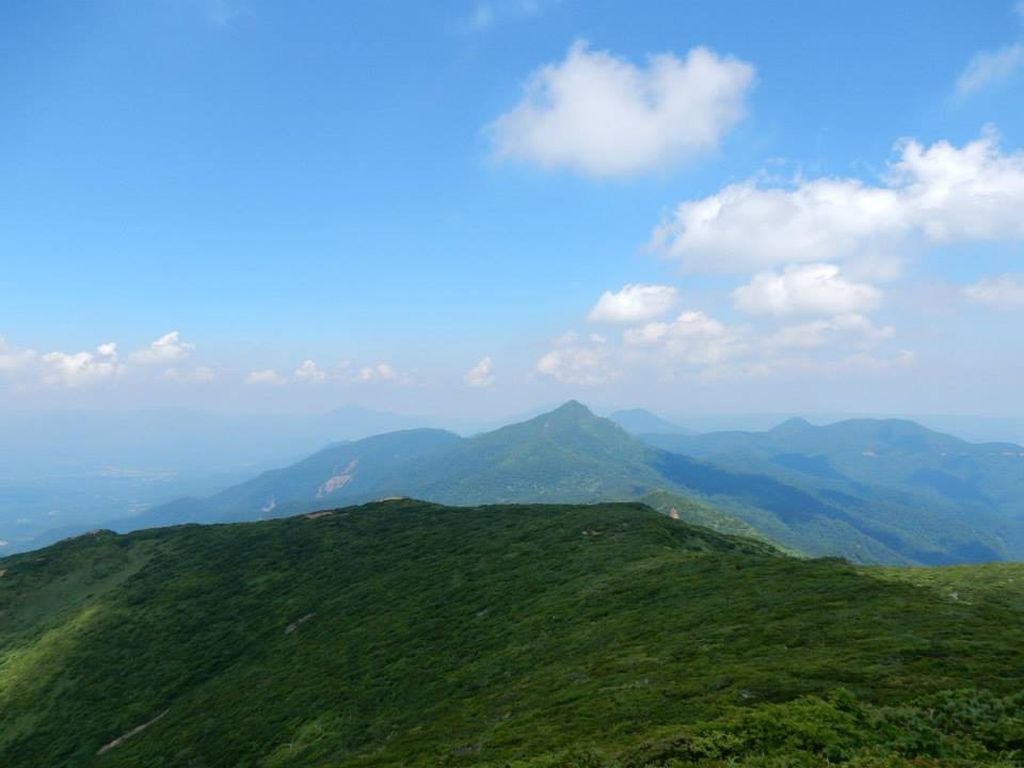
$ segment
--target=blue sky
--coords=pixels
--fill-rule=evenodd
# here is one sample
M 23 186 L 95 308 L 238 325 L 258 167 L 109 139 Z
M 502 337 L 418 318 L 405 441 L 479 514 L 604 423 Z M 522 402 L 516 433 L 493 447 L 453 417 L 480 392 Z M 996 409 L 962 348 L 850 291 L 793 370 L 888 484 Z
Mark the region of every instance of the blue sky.
M 0 337 L 0 408 L 179 406 L 316 410 L 348 403 L 457 415 L 513 411 L 567 398 L 680 413 L 701 410 L 983 413 L 1024 416 L 1020 400 L 1024 271 L 1024 12 L 1011 3 L 599 2 L 525 0 L 431 3 L 160 0 L 72 3 L 33 0 L 0 6 Z

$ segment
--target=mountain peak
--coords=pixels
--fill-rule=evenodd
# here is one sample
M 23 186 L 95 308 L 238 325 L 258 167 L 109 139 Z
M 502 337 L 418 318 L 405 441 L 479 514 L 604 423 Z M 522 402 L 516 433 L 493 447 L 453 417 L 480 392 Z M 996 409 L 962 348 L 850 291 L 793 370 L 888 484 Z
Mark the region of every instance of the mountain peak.
M 617 431 L 621 429 L 617 424 L 594 413 L 585 405 L 576 400 L 570 400 L 557 408 L 538 417 L 533 421 L 539 424 L 544 425 L 545 429 L 576 429 L 583 428 L 588 430 L 608 427 L 613 428 Z
M 580 417 L 595 417 L 591 410 L 575 399 L 571 399 L 548 414 L 550 416 L 558 415 Z
M 538 430 L 549 438 L 558 435 L 588 435 L 601 441 L 610 440 L 616 443 L 622 440 L 631 441 L 633 438 L 615 422 L 597 415 L 577 400 L 570 400 L 557 408 L 518 425 L 511 425 L 498 432 L 506 430 L 523 431 L 523 434 L 536 434 Z
M 770 431 L 776 433 L 795 433 L 804 431 L 813 428 L 813 425 L 805 419 L 800 417 L 793 417 L 787 419 Z

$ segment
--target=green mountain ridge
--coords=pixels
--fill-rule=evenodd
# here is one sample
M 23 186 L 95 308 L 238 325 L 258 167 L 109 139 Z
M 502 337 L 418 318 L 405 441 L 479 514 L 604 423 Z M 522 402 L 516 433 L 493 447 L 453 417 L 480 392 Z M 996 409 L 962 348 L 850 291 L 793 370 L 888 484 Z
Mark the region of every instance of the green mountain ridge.
M 457 509 L 404 499 L 256 523 L 151 529 L 125 535 L 101 531 L 0 561 L 0 763 L 11 768 L 81 766 L 477 766 L 527 768 L 668 768 L 672 766 L 1011 766 L 1023 755 L 1024 566 L 1005 564 L 922 570 L 857 568 L 838 560 L 788 559 L 770 546 L 674 521 L 639 504 L 497 506 Z
M 883 524 L 887 517 L 919 518 L 918 526 L 951 531 L 966 524 L 1002 542 L 1007 557 L 1024 559 L 1024 447 L 1009 443 L 971 443 L 933 431 L 911 421 L 892 419 L 855 419 L 819 427 L 794 418 L 765 433 L 726 432 L 697 435 L 643 434 L 642 440 L 660 449 L 693 456 L 730 470 L 767 475 L 785 483 L 801 486 L 826 500 L 859 507 Z
M 675 505 L 682 520 L 772 541 L 784 548 L 814 556 L 839 555 L 857 562 L 931 565 L 1006 559 L 1013 539 L 992 509 L 963 514 L 961 508 L 907 489 L 891 489 L 865 483 L 823 483 L 819 477 L 754 458 L 716 462 L 699 455 L 689 456 L 660 447 L 686 436 L 656 435 L 640 440 L 610 420 L 597 417 L 579 402 L 572 401 L 549 413 L 467 439 L 441 430 L 407 430 L 329 447 L 292 466 L 274 470 L 204 499 L 183 499 L 109 526 L 121 530 L 186 522 L 231 522 L 285 516 L 330 506 L 363 503 L 384 497 L 405 496 L 456 505 L 503 503 L 581 503 L 639 499 L 658 491 L 687 501 Z M 807 427 L 794 423 L 785 428 L 799 432 Z

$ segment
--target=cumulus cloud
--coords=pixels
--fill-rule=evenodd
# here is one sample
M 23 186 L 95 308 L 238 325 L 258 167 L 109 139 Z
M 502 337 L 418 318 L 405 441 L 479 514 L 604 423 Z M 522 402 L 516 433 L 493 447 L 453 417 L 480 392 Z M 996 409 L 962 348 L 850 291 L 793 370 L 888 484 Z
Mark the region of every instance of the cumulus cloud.
M 158 338 L 145 348 L 139 350 L 132 355 L 132 361 L 143 364 L 174 363 L 188 356 L 195 349 L 195 345 L 182 340 L 179 331 L 171 331 Z
M 735 58 L 723 57 L 706 48 L 693 48 L 683 60 L 671 54 L 652 55 L 644 68 L 606 52 L 589 50 L 585 42 L 577 42 L 570 48 L 564 60 L 541 68 L 529 78 L 522 101 L 490 126 L 497 157 L 524 161 L 546 168 L 565 168 L 595 177 L 621 176 L 661 169 L 691 155 L 715 148 L 724 134 L 742 118 L 745 110 L 745 97 L 754 80 L 754 67 Z
M 640 327 L 626 330 L 623 335 L 625 346 L 641 348 L 658 347 L 674 360 L 691 367 L 713 368 L 742 352 L 744 347 L 740 334 L 719 321 L 699 311 L 687 311 L 680 314 L 674 321 L 650 323 Z
M 734 307 L 749 314 L 785 316 L 792 315 L 825 315 L 830 316 L 865 312 L 875 309 L 881 301 L 881 292 L 871 285 L 849 281 L 841 277 L 839 266 L 827 264 L 792 265 L 781 272 L 768 271 L 757 274 L 749 283 L 734 290 L 732 296 Z
M 304 360 L 296 369 L 293 373 L 294 380 L 312 383 L 319 383 L 327 380 L 327 373 L 318 367 L 314 360 Z
M 674 287 L 662 285 L 649 285 L 636 283 L 626 285 L 618 292 L 605 291 L 588 314 L 588 320 L 595 323 L 625 324 L 648 321 L 663 315 L 671 309 L 677 299 L 677 292 Z
M 493 386 L 496 380 L 493 371 L 494 368 L 492 359 L 488 356 L 483 358 L 465 374 L 464 380 L 467 386 L 479 388 L 487 388 Z
M 97 383 L 117 376 L 123 372 L 124 366 L 117 360 L 116 345 L 112 341 L 98 346 L 95 352 L 87 352 L 67 353 L 56 351 L 44 354 L 40 357 L 43 367 L 43 383 L 53 386 L 78 387 Z
M 390 381 L 395 380 L 398 376 L 397 372 L 390 364 L 382 362 L 376 365 L 363 367 L 356 373 L 356 380 L 360 382 L 369 382 Z
M 286 383 L 287 379 L 275 369 L 261 369 L 252 371 L 251 370 L 246 379 L 247 384 L 261 385 L 280 386 Z
M 908 364 L 909 351 L 896 361 L 886 344 L 896 335 L 892 325 L 881 325 L 859 312 L 844 312 L 780 326 L 769 321 L 768 325 L 730 324 L 699 310 L 686 310 L 671 320 L 643 323 L 624 329 L 619 340 L 583 337 L 571 331 L 555 340 L 552 349 L 536 362 L 536 371 L 566 384 L 597 386 L 625 376 L 671 380 L 680 376 L 705 380 L 769 375 L 782 371 L 875 371 Z M 781 319 L 805 313 L 779 314 Z M 831 312 L 837 303 L 830 302 Z
M 554 341 L 554 348 L 539 359 L 536 364 L 537 372 L 566 384 L 593 386 L 604 383 L 616 377 L 618 373 L 612 364 L 611 355 L 602 336 L 593 335 L 585 340 L 581 340 L 575 332 L 570 331 Z
M 1024 274 L 1007 273 L 994 277 L 986 277 L 975 283 L 964 287 L 961 292 L 968 301 L 1001 310 L 1024 309 Z
M 666 257 L 677 259 L 685 269 L 729 273 L 754 271 L 796 263 L 846 262 L 879 260 L 913 236 L 931 244 L 1024 238 L 1024 218 L 1018 214 L 1024 207 L 1024 153 L 1001 154 L 994 133 L 990 132 L 960 148 L 942 140 L 926 148 L 913 140 L 900 144 L 898 157 L 879 186 L 848 178 L 797 179 L 789 186 L 764 187 L 754 180 L 733 184 L 704 199 L 683 202 L 653 233 L 652 247 Z
M 838 336 L 844 336 L 858 346 L 869 346 L 890 338 L 895 334 L 895 329 L 891 326 L 878 327 L 867 317 L 857 314 L 847 314 L 831 318 L 784 326 L 768 336 L 764 341 L 764 348 L 769 352 L 788 349 L 808 349 L 821 347 L 836 341 Z

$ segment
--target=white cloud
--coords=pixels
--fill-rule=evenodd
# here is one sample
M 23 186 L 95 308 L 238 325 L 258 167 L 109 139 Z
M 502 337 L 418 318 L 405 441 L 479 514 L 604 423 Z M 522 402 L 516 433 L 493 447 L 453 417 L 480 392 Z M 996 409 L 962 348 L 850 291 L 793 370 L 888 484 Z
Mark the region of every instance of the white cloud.
M 744 312 L 757 315 L 766 314 L 779 316 L 800 315 L 825 315 L 830 316 L 866 312 L 877 307 L 881 299 L 881 292 L 871 285 L 849 281 L 840 276 L 839 266 L 827 264 L 788 266 L 783 272 L 762 272 L 754 276 L 751 282 L 734 290 L 732 296 L 735 307 Z
M 1007 273 L 994 277 L 985 277 L 976 283 L 966 286 L 962 290 L 964 296 L 967 300 L 993 308 L 1003 310 L 1024 309 L 1024 274 Z
M 116 344 L 110 342 L 99 346 L 95 353 L 89 352 L 66 353 L 57 351 L 44 354 L 40 359 L 43 366 L 42 379 L 45 384 L 53 386 L 78 387 L 97 383 L 117 376 L 124 371 L 124 366 L 117 361 Z
M 752 65 L 730 57 L 722 57 L 705 48 L 693 48 L 683 61 L 670 53 L 652 56 L 644 69 L 606 52 L 589 50 L 585 42 L 576 42 L 562 61 L 543 67 L 530 77 L 521 103 L 490 125 L 497 156 L 529 162 L 545 168 L 566 168 L 591 176 L 610 177 L 657 170 L 694 154 L 715 148 L 726 131 L 743 118 L 745 97 L 755 77 Z
M 247 383 L 280 386 L 297 383 L 318 384 L 329 381 L 364 383 L 377 382 L 394 382 L 402 384 L 412 383 L 412 379 L 400 373 L 391 365 L 385 362 L 363 367 L 350 372 L 351 363 L 346 360 L 340 362 L 336 368 L 331 371 L 323 370 L 314 360 L 305 360 L 289 375 L 282 373 L 276 369 L 264 369 L 251 371 L 246 378 Z
M 627 347 L 655 347 L 669 355 L 673 360 L 690 367 L 713 368 L 741 353 L 744 347 L 740 334 L 717 320 L 699 311 L 687 311 L 682 313 L 671 323 L 659 322 L 624 331 L 623 340 Z
M 392 381 L 396 379 L 398 375 L 394 368 L 389 363 L 380 363 L 376 365 L 364 367 L 359 370 L 356 376 L 356 380 L 362 382 Z
M 981 51 L 973 56 L 956 80 L 955 89 L 958 96 L 965 97 L 990 85 L 1007 80 L 1024 65 L 1024 45 L 1018 43 L 991 51 Z
M 178 331 L 171 331 L 158 338 L 148 346 L 135 352 L 131 359 L 135 362 L 144 364 L 169 363 L 174 363 L 188 356 L 195 348 L 194 344 L 182 341 Z
M 466 373 L 464 378 L 466 385 L 471 387 L 486 388 L 493 386 L 496 380 L 493 371 L 494 368 L 492 359 L 488 356 L 482 359 Z
M 623 341 L 627 346 L 638 347 L 649 347 L 658 345 L 667 335 L 670 325 L 666 322 L 652 322 L 636 328 L 628 329 L 623 333 Z
M 263 369 L 251 371 L 248 375 L 246 380 L 248 384 L 279 386 L 286 383 L 286 378 L 274 369 Z
M 591 322 L 618 324 L 642 322 L 656 318 L 668 312 L 676 302 L 677 292 L 673 286 L 638 284 L 626 284 L 619 292 L 605 291 L 589 313 L 588 318 Z
M 293 373 L 293 377 L 298 381 L 314 383 L 319 383 L 327 380 L 327 373 L 318 367 L 314 360 L 304 360 L 296 369 Z
M 954 91 L 957 98 L 962 100 L 983 89 L 1009 80 L 1024 69 L 1024 43 L 1019 41 L 997 49 L 980 51 L 973 55 L 957 78 L 954 84 Z M 1020 23 L 1024 23 L 1024 0 L 1019 0 L 1012 8 Z
M 617 376 L 617 370 L 612 366 L 611 356 L 604 339 L 600 337 L 580 341 L 576 333 L 571 331 L 554 340 L 554 348 L 536 362 L 536 371 L 566 384 L 593 386 L 607 382 Z
M 655 230 L 651 246 L 667 257 L 679 260 L 686 270 L 734 273 L 798 263 L 842 262 L 852 266 L 857 262 L 885 261 L 885 256 L 914 236 L 931 244 L 1024 238 L 1024 153 L 1001 154 L 993 132 L 985 132 L 982 137 L 959 148 L 941 140 L 927 148 L 912 140 L 901 144 L 899 156 L 880 186 L 870 186 L 857 179 L 839 178 L 798 179 L 790 186 L 765 188 L 752 180 L 730 185 L 708 198 L 681 203 L 670 218 Z
M 817 320 L 783 327 L 770 335 L 764 341 L 764 348 L 770 353 L 786 349 L 808 349 L 821 347 L 835 342 L 841 334 L 858 346 L 871 346 L 895 335 L 895 329 L 891 326 L 878 327 L 868 318 L 859 314 L 847 314 L 824 320 Z

